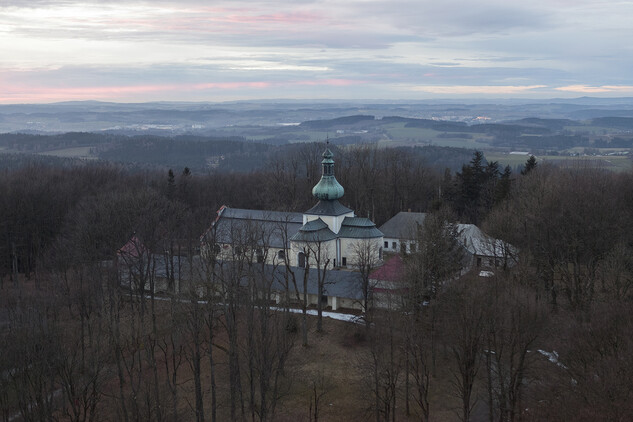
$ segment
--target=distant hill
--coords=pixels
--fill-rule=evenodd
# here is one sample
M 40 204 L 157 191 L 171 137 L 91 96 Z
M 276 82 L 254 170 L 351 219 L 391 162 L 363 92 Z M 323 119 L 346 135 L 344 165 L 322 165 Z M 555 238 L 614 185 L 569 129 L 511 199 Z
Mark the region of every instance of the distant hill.
M 633 117 L 604 117 L 592 119 L 591 124 L 595 126 L 614 128 L 623 129 L 633 129 Z
M 355 115 L 353 116 L 346 116 L 332 119 L 324 120 L 314 120 L 302 122 L 299 126 L 312 129 L 330 129 L 345 126 L 352 126 L 362 122 L 372 121 L 376 120 L 374 116 L 364 115 Z

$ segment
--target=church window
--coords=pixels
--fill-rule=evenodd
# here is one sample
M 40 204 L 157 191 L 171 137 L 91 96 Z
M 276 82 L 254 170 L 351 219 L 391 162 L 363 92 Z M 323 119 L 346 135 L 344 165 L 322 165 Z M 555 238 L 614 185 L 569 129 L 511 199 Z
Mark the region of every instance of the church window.
M 389 248 L 389 244 L 388 241 L 385 241 L 384 244 L 384 248 L 388 248 L 387 249 Z
M 285 251 L 283 250 L 279 250 L 277 255 L 280 260 L 281 258 L 281 260 L 285 259 Z
M 298 257 L 298 266 L 302 268 L 305 268 L 306 264 L 305 254 L 303 252 L 299 252 Z
M 346 257 L 342 257 L 342 266 L 346 267 L 345 266 L 347 265 L 347 261 Z

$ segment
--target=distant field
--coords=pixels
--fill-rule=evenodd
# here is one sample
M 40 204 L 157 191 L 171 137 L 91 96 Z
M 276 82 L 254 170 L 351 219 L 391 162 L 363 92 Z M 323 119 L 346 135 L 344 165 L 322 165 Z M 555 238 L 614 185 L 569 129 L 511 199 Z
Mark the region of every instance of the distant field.
M 633 162 L 628 156 L 536 156 L 538 162 L 552 163 L 564 166 L 575 166 L 573 165 L 599 167 L 618 172 L 631 170 L 633 167 Z M 492 152 L 484 152 L 487 161 L 498 161 L 502 169 L 507 165 L 514 169 L 516 166 L 525 164 L 530 155 L 514 155 Z
M 299 130 L 284 134 L 288 136 L 296 135 L 297 140 L 292 142 L 316 142 L 323 141 L 328 137 L 336 143 L 336 139 L 339 138 L 358 135 L 365 139 L 375 139 L 379 136 L 378 144 L 382 147 L 388 147 L 422 145 L 432 145 L 446 147 L 453 147 L 473 149 L 483 149 L 488 148 L 491 137 L 484 134 L 472 134 L 472 138 L 465 138 L 455 134 L 437 131 L 432 129 L 422 128 L 405 127 L 405 123 L 392 123 L 381 126 L 379 131 L 374 131 L 370 130 L 366 133 L 362 134 L 357 134 L 352 131 L 347 131 L 343 134 L 338 134 L 333 130 L 329 131 L 317 130 Z M 262 140 L 271 136 L 266 135 L 250 136 L 249 134 L 248 138 L 254 140 Z
M 68 148 L 56 150 L 48 151 L 40 153 L 42 155 L 46 155 L 67 158 L 88 158 L 95 159 L 96 157 L 90 151 L 92 147 L 89 146 L 85 147 L 80 147 Z
M 493 152 L 484 152 L 484 156 L 488 162 L 495 161 L 499 162 L 500 168 L 503 168 L 508 165 L 513 169 L 519 165 L 524 165 L 529 157 L 529 155 L 512 155 L 503 153 Z
M 633 162 L 628 156 L 583 156 L 579 157 L 563 156 L 545 156 L 536 158 L 542 158 L 544 162 L 549 162 L 564 166 L 572 167 L 575 166 L 588 166 L 604 168 L 609 170 L 618 172 L 631 170 L 633 167 Z

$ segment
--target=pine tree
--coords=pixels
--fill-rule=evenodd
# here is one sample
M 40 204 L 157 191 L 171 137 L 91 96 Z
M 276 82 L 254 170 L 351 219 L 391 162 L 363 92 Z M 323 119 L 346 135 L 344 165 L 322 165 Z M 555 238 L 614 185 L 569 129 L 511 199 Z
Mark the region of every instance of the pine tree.
M 509 165 L 505 167 L 504 171 L 501 175 L 496 187 L 495 196 L 495 203 L 498 203 L 508 198 L 510 194 L 511 185 L 512 179 L 511 180 L 512 171 Z
M 175 188 L 175 178 L 174 173 L 172 169 L 169 169 L 168 173 L 167 186 L 167 197 L 171 199 L 173 198 L 173 196 Z
M 534 155 L 531 155 L 529 159 L 527 160 L 523 170 L 521 172 L 522 176 L 527 174 L 531 171 L 536 168 L 537 164 L 536 159 Z

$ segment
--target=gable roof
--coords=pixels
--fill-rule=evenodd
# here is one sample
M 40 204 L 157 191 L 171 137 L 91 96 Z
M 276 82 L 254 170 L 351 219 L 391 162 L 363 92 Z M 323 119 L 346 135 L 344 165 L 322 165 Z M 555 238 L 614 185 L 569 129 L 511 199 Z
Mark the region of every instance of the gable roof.
M 303 215 L 301 213 L 293 212 L 270 211 L 264 210 L 256 210 L 235 208 L 231 208 L 227 206 L 223 206 L 220 210 L 221 214 L 220 217 L 225 218 L 240 219 L 271 222 L 284 222 L 302 223 L 303 219 Z
M 386 261 L 382 266 L 371 273 L 370 279 L 375 280 L 396 282 L 401 281 L 403 276 L 405 272 L 404 263 L 400 255 L 395 255 Z
M 117 252 L 121 256 L 126 257 L 137 258 L 140 256 L 145 254 L 148 250 L 142 241 L 134 234 L 131 239 L 122 246 Z
M 289 239 L 298 232 L 302 225 L 303 218 L 302 213 L 242 209 L 222 206 L 218 211 L 216 219 L 209 230 L 203 235 L 203 240 L 212 241 L 216 243 L 235 244 L 244 244 L 255 243 L 259 245 L 266 245 L 273 248 L 289 248 Z M 209 237 L 215 235 L 215 239 Z
M 473 255 L 489 257 L 503 257 L 509 253 L 514 253 L 514 247 L 502 241 L 502 240 L 493 238 L 485 233 L 475 225 L 471 224 L 457 224 L 458 234 L 459 241 L 468 252 Z
M 329 269 L 326 273 L 324 292 L 325 295 L 358 300 L 363 297 L 361 285 L 361 278 L 358 272 L 333 269 Z M 271 265 L 266 265 L 267 271 L 274 272 L 274 277 L 275 283 L 271 286 L 276 290 L 281 291 L 285 290 L 284 282 L 286 267 L 280 266 L 274 269 Z M 307 293 L 316 295 L 319 293 L 318 286 L 318 272 L 314 270 L 310 270 L 308 274 L 307 285 Z M 297 278 L 297 289 L 303 294 L 303 279 L 304 269 L 299 267 L 291 267 Z
M 414 239 L 417 235 L 416 231 L 417 229 L 417 225 L 422 225 L 426 217 L 426 213 L 410 212 L 399 212 L 380 227 L 379 230 L 383 233 L 385 238 L 408 239 Z
M 296 286 L 299 293 L 303 293 L 303 279 L 305 272 L 304 268 L 291 266 L 287 268 L 283 265 L 259 264 L 248 267 L 248 271 L 233 265 L 231 261 L 218 261 L 216 270 L 229 274 L 233 271 L 241 272 L 240 281 L 243 286 L 253 282 L 260 283 L 265 282 L 270 283 L 270 288 L 274 291 L 282 292 L 286 290 L 286 282 L 292 292 L 295 287 L 291 280 L 290 270 L 294 273 L 297 281 Z M 334 269 L 328 269 L 325 274 L 324 295 L 358 300 L 362 298 L 361 278 L 359 272 Z M 309 269 L 306 286 L 307 294 L 319 295 L 318 282 L 319 272 L 315 269 Z M 187 273 L 181 272 L 184 278 L 190 277 Z

